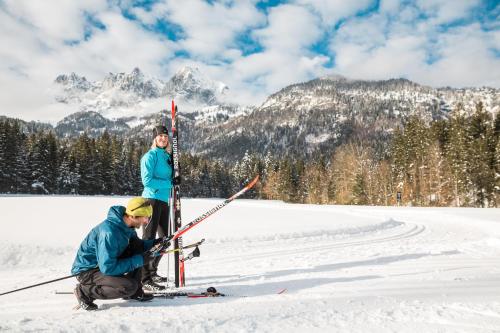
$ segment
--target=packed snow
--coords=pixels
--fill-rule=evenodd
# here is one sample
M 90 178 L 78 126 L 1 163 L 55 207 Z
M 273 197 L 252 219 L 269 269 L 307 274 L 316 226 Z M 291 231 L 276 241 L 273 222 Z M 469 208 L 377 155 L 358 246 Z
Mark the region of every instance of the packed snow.
M 209 285 L 230 296 L 198 299 L 156 299 L 147 303 L 121 300 L 97 301 L 99 311 L 72 310 L 76 302 L 73 295 L 57 295 L 54 291 L 72 291 L 76 282 L 73 278 L 6 295 L 0 297 L 0 331 L 99 332 L 182 332 L 500 332 L 500 209 L 333 206 L 302 205 L 242 199 L 234 202 L 185 234 L 184 244 L 206 239 L 201 248 L 201 256 L 186 263 L 187 291 L 204 291 Z M 0 238 L 0 293 L 68 275 L 79 244 L 90 229 L 105 218 L 109 205 L 126 204 L 126 197 L 0 196 L 0 208 L 3 226 Z M 184 222 L 190 221 L 221 201 L 216 199 L 186 199 L 182 201 Z M 173 274 L 165 257 L 160 266 L 160 274 Z

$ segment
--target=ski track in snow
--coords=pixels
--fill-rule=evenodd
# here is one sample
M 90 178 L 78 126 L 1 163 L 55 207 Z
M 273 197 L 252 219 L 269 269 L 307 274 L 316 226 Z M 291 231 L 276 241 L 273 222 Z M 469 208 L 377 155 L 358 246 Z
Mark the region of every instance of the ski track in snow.
M 187 233 L 184 238 L 185 244 L 205 238 L 200 257 L 186 263 L 188 290 L 201 291 L 212 285 L 230 297 L 205 299 L 156 299 L 148 304 L 121 300 L 97 301 L 99 312 L 72 311 L 76 302 L 73 295 L 56 295 L 53 290 L 72 291 L 76 280 L 69 279 L 0 297 L 0 331 L 101 332 L 169 331 L 176 332 L 354 332 L 500 332 L 500 209 L 484 209 L 332 206 L 296 205 L 268 201 L 238 200 Z M 127 198 L 95 197 L 7 197 L 0 198 L 0 207 L 5 213 L 2 219 L 4 232 L 0 235 L 0 292 L 68 275 L 78 245 L 90 228 L 104 219 L 109 204 L 124 204 Z M 220 201 L 213 199 L 188 199 L 183 201 L 183 218 L 186 223 Z M 173 273 L 166 257 L 160 265 L 160 274 Z M 57 207 L 64 213 L 60 216 L 48 214 Z M 78 207 L 87 208 L 76 218 L 74 212 Z M 29 218 L 32 210 L 39 218 Z M 285 293 L 277 294 L 284 287 Z

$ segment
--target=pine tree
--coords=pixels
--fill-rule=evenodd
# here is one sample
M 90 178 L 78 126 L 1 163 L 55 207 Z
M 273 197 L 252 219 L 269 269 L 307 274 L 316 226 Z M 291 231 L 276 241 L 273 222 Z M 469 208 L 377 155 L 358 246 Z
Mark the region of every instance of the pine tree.
M 53 132 L 51 131 L 44 136 L 44 140 L 46 141 L 47 149 L 45 157 L 48 166 L 48 170 L 46 180 L 46 189 L 51 193 L 56 193 L 57 189 L 57 183 L 59 160 L 59 150 L 58 141 Z
M 15 193 L 30 193 L 31 188 L 29 180 L 31 175 L 30 172 L 30 165 L 29 156 L 28 141 L 26 135 L 20 131 L 16 131 L 15 145 L 16 149 L 14 165 L 14 169 L 10 172 L 13 178 L 14 184 L 13 189 L 15 189 Z
M 78 194 L 90 195 L 99 193 L 99 186 L 97 185 L 101 178 L 97 179 L 98 165 L 96 157 L 95 140 L 91 139 L 85 132 L 77 140 L 73 147 L 72 154 L 75 158 L 77 171 L 79 178 L 77 193 Z
M 497 113 L 494 124 L 493 129 L 493 137 L 495 144 L 495 148 L 493 157 L 494 173 L 495 174 L 494 185 L 492 200 L 494 201 L 495 207 L 500 207 L 500 113 Z
M 0 180 L 0 189 L 5 193 L 18 193 L 26 191 L 27 187 L 26 183 L 28 175 L 26 173 L 26 152 L 25 148 L 26 142 L 26 137 L 23 132 L 19 121 L 11 121 L 7 119 L 5 121 L 1 121 L 0 132 L 0 165 L 1 169 Z
M 327 187 L 325 187 L 325 181 L 326 167 L 323 161 L 320 158 L 319 161 L 312 162 L 308 164 L 303 175 L 306 180 L 305 184 L 307 191 L 307 196 L 306 203 L 319 204 L 325 204 L 328 200 L 327 191 Z
M 58 167 L 57 186 L 57 194 L 75 194 L 77 193 L 79 181 L 80 177 L 77 171 L 76 162 L 74 156 L 65 148 L 61 148 L 59 153 L 60 157 L 60 163 Z
M 110 156 L 110 170 L 106 173 L 109 178 L 110 176 L 110 181 L 111 189 L 110 187 L 111 194 L 122 194 L 125 192 L 122 185 L 122 181 L 121 177 L 125 172 L 124 162 L 123 157 L 126 155 L 122 153 L 125 148 L 123 146 L 123 141 L 118 139 L 115 134 L 111 139 L 111 145 L 109 150 Z
M 8 122 L 0 119 L 0 192 L 5 194 L 8 190 L 8 180 L 7 157 L 7 150 L 8 138 L 7 134 L 8 132 L 7 130 Z
M 367 183 L 366 185 L 365 177 L 362 172 L 358 172 L 355 177 L 354 181 L 354 185 L 352 191 L 352 199 L 351 203 L 357 205 L 364 205 L 368 204 Z
M 99 183 L 100 185 L 99 192 L 106 195 L 113 193 L 115 179 L 113 169 L 114 165 L 113 165 L 112 142 L 109 134 L 106 130 L 96 141 L 96 155 L 98 163 L 97 166 L 101 171 L 95 176 L 100 177 Z
M 208 198 L 212 196 L 212 192 L 211 191 L 212 187 L 211 178 L 211 173 L 208 166 L 206 162 L 203 162 L 202 165 L 200 172 L 200 180 L 199 184 L 200 188 L 198 195 L 202 197 L 206 197 Z
M 470 143 L 467 133 L 467 123 L 465 117 L 457 113 L 450 119 L 449 132 L 449 140 L 445 147 L 445 153 L 451 173 L 451 180 L 453 184 L 452 188 L 453 188 L 455 206 L 461 206 L 467 204 L 467 193 L 471 182 L 468 171 L 469 169 L 469 162 L 468 155 L 470 151 L 469 147 Z
M 485 111 L 481 102 L 477 104 L 476 111 L 470 120 L 469 133 L 470 143 L 468 155 L 469 165 L 469 170 L 473 187 L 474 199 L 476 206 L 484 207 L 488 207 L 492 200 L 494 181 L 495 176 L 494 171 L 494 131 L 491 115 Z
M 423 120 L 417 117 L 410 117 L 405 124 L 403 131 L 396 131 L 392 144 L 391 153 L 394 169 L 394 174 L 398 182 L 398 190 L 403 192 L 403 201 L 408 201 L 413 204 L 421 205 L 425 204 L 425 177 L 428 166 L 426 162 L 427 155 L 430 145 L 430 132 Z
M 500 205 L 500 140 L 497 135 L 497 137 L 495 151 L 495 175 L 494 192 L 493 199 L 495 203 L 495 207 L 499 207 Z
M 32 134 L 29 139 L 29 152 L 28 157 L 30 169 L 29 169 L 31 177 L 29 179 L 32 193 L 41 194 L 50 194 L 51 186 L 55 189 L 55 180 L 51 177 L 57 169 L 50 169 L 53 164 L 57 165 L 57 157 L 55 156 L 51 156 L 51 152 L 49 152 L 49 141 L 44 133 L 39 133 L 37 134 Z M 54 158 L 56 162 L 51 161 Z M 52 185 L 52 180 L 54 181 Z

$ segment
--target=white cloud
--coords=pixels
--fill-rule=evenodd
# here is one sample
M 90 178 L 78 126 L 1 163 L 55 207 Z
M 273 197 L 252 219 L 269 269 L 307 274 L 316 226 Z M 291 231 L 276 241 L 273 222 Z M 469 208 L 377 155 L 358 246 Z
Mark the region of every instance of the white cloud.
M 442 24 L 454 21 L 462 18 L 469 17 L 471 9 L 479 5 L 482 2 L 479 0 L 454 0 L 450 4 L 450 1 L 446 0 L 421 0 L 417 2 L 418 7 L 422 9 L 432 20 L 433 24 Z
M 425 53 L 422 48 L 423 42 L 421 38 L 409 36 L 396 36 L 387 39 L 383 45 L 371 49 L 367 49 L 359 45 L 345 45 L 340 47 L 337 56 L 338 72 L 349 77 L 361 79 L 385 79 L 395 77 L 408 77 L 415 67 L 420 69 L 419 65 L 423 64 L 425 60 Z
M 167 39 L 142 29 L 136 22 L 127 19 L 117 12 L 106 12 L 98 16 L 106 26 L 106 30 L 97 30 L 91 39 L 72 48 L 64 48 L 62 58 L 68 62 L 67 67 L 78 68 L 84 67 L 89 69 L 93 72 L 100 73 L 112 71 L 128 71 L 137 66 L 146 71 L 156 75 L 161 74 L 160 60 L 165 60 L 171 57 L 176 49 L 175 45 Z M 84 61 L 84 66 L 78 66 L 79 61 Z
M 366 49 L 370 49 L 385 42 L 387 32 L 389 23 L 386 16 L 380 15 L 372 15 L 372 16 L 361 19 L 350 20 L 342 24 L 336 33 L 334 41 L 332 44 L 334 51 L 338 49 L 336 42 L 346 43 L 360 45 Z
M 55 105 L 46 90 L 58 74 L 75 72 L 92 80 L 101 79 L 108 72 L 128 72 L 136 65 L 149 74 L 166 80 L 184 65 L 195 66 L 212 79 L 225 82 L 233 93 L 234 100 L 241 103 L 258 104 L 268 95 L 288 85 L 327 74 L 330 57 L 335 57 L 334 71 L 349 77 L 367 79 L 387 79 L 393 77 L 406 77 L 417 82 L 437 86 L 455 86 L 488 85 L 500 87 L 500 65 L 498 56 L 492 50 L 500 50 L 500 31 L 496 22 L 476 23 L 444 29 L 440 25 L 469 17 L 480 1 L 462 1 L 428 0 L 410 3 L 398 0 L 381 0 L 377 10 L 358 17 L 358 12 L 373 8 L 374 0 L 351 1 L 331 0 L 296 0 L 259 11 L 254 0 L 218 0 L 209 2 L 200 0 L 164 0 L 156 2 L 149 10 L 134 6 L 134 1 L 119 1 L 93 0 L 85 1 L 61 0 L 41 1 L 5 0 L 0 5 L 0 35 L 3 46 L 0 50 L 0 113 L 25 119 L 42 119 L 59 120 L 65 115 L 61 105 Z M 172 41 L 162 32 L 150 31 L 157 22 L 172 24 L 181 28 L 180 40 Z M 327 36 L 331 36 L 330 48 L 321 52 L 330 54 L 318 55 L 313 48 Z M 88 21 L 89 16 L 106 26 L 100 30 Z M 138 20 L 127 19 L 122 14 L 122 9 L 132 13 Z M 241 47 L 242 42 L 251 48 L 255 47 L 258 51 L 250 54 Z M 178 51 L 189 56 L 174 57 Z M 343 22 L 338 30 L 333 29 L 339 22 Z
M 491 49 L 498 45 L 495 37 L 498 32 L 482 30 L 479 24 L 450 28 L 446 31 L 440 31 L 434 23 L 428 21 L 402 20 L 394 20 L 378 13 L 367 18 L 360 18 L 348 21 L 341 27 L 332 42 L 331 47 L 336 54 L 336 72 L 352 78 L 369 79 L 387 79 L 397 77 L 405 77 L 416 82 L 433 86 L 452 86 L 456 87 L 486 85 L 500 87 L 500 59 L 494 55 Z
M 237 90 L 240 97 L 256 104 L 260 103 L 268 95 L 290 84 L 314 78 L 325 73 L 324 65 L 329 59 L 324 56 L 315 55 L 309 49 L 314 43 L 318 42 L 322 35 L 319 18 L 303 7 L 294 5 L 281 5 L 270 9 L 268 17 L 268 25 L 253 32 L 253 36 L 264 47 L 262 51 L 235 59 L 225 70 L 225 80 L 233 90 Z
M 295 52 L 300 51 L 318 41 L 322 34 L 317 17 L 303 7 L 292 5 L 283 5 L 271 9 L 268 18 L 269 23 L 267 27 L 254 31 L 253 35 L 257 38 L 261 45 L 268 49 L 279 50 L 283 52 Z
M 54 108 L 53 97 L 46 91 L 58 74 L 74 72 L 92 79 L 101 79 L 108 72 L 128 72 L 137 66 L 147 72 L 160 77 L 164 74 L 164 68 L 160 63 L 169 59 L 176 49 L 175 45 L 163 37 L 143 29 L 138 23 L 124 18 L 117 8 L 109 8 L 95 14 L 95 18 L 107 27 L 103 30 L 94 28 L 91 37 L 85 40 L 79 35 L 77 44 L 64 43 L 66 39 L 75 37 L 81 33 L 85 13 L 74 8 L 68 9 L 69 5 L 60 7 L 50 7 L 50 4 L 45 3 L 52 11 L 64 16 L 63 10 L 69 9 L 69 14 L 77 12 L 83 17 L 79 20 L 75 17 L 72 23 L 66 22 L 68 33 L 56 33 L 55 29 L 60 23 L 37 22 L 36 26 L 28 22 L 38 7 L 37 2 L 25 2 L 22 9 L 16 8 L 15 16 L 11 7 L 0 7 L 0 34 L 3 44 L 8 46 L 0 50 L 0 72 L 2 87 L 9 87 L 0 91 L 0 102 L 2 113 L 12 116 L 19 115 L 26 119 L 54 119 L 55 111 L 59 120 L 62 118 L 58 108 Z
M 185 65 L 195 66 L 213 78 L 227 84 L 235 101 L 242 103 L 257 104 L 262 102 L 266 96 L 292 83 L 311 79 L 325 73 L 323 66 L 329 59 L 323 56 L 317 56 L 308 49 L 322 37 L 319 18 L 304 7 L 292 5 L 280 5 L 269 10 L 267 25 L 253 31 L 252 36 L 263 48 L 261 52 L 245 55 L 239 50 L 232 48 L 228 42 L 220 54 L 231 63 L 219 64 L 213 61 L 209 63 L 205 62 L 203 57 L 195 57 L 191 60 L 181 59 L 174 60 L 169 64 L 169 68 L 179 68 Z M 181 46 L 188 45 L 190 50 L 197 41 L 191 39 L 190 43 L 180 43 Z M 225 46 L 219 43 L 217 47 Z
M 158 4 L 154 6 L 152 10 L 148 11 L 141 7 L 131 7 L 130 11 L 136 18 L 144 24 L 147 25 L 154 25 L 157 21 L 160 16 L 160 13 L 164 13 L 164 12 L 161 8 L 163 4 Z
M 354 1 L 336 0 L 295 0 L 294 3 L 312 8 L 322 19 L 325 26 L 334 26 L 339 20 L 353 15 L 362 10 L 365 10 L 375 2 L 372 0 L 358 0 Z
M 459 27 L 441 35 L 435 46 L 439 51 L 441 58 L 434 63 L 426 67 L 425 71 L 415 71 L 414 76 L 416 81 L 436 86 L 444 86 L 448 85 L 460 87 L 467 86 L 479 86 L 486 85 L 500 87 L 500 58 L 496 57 L 490 50 L 494 47 L 494 32 L 483 31 L 478 23 L 463 27 Z
M 94 14 L 107 8 L 107 4 L 105 0 L 88 0 L 84 1 L 64 0 L 38 1 L 22 0 L 6 0 L 4 3 L 6 10 L 13 16 L 21 20 L 26 24 L 32 26 L 38 30 L 47 38 L 59 40 L 79 40 L 83 38 L 86 22 L 85 13 Z
M 252 1 L 244 0 L 234 2 L 222 1 L 215 1 L 213 5 L 201 0 L 186 0 L 182 2 L 182 6 L 180 6 L 178 0 L 165 0 L 165 2 L 157 4 L 151 11 L 156 13 L 155 15 L 156 19 L 163 19 L 180 26 L 183 31 L 183 39 L 178 41 L 179 46 L 191 54 L 192 57 L 208 60 L 221 56 L 227 48 L 234 48 L 236 42 L 236 38 L 239 34 L 264 23 L 264 15 L 257 10 Z
M 383 13 L 389 13 L 394 14 L 398 12 L 400 8 L 400 4 L 401 5 L 399 0 L 381 0 L 379 6 L 380 10 L 379 11 Z

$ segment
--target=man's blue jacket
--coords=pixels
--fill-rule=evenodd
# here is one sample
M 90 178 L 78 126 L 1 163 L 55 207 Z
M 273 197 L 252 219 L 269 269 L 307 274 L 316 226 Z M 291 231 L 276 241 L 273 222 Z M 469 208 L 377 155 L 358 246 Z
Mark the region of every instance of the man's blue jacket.
M 123 220 L 125 211 L 125 207 L 121 206 L 112 206 L 109 210 L 106 220 L 94 227 L 82 242 L 78 251 L 71 270 L 71 274 L 78 274 L 92 269 L 97 268 L 105 275 L 119 276 L 132 271 L 137 268 L 142 267 L 144 263 L 142 255 L 137 254 L 127 258 L 119 258 L 128 246 L 130 241 L 134 238 L 133 242 L 139 240 L 136 231 L 132 228 L 128 227 Z M 154 240 L 145 240 L 143 244 L 144 251 L 149 250 L 152 246 Z

